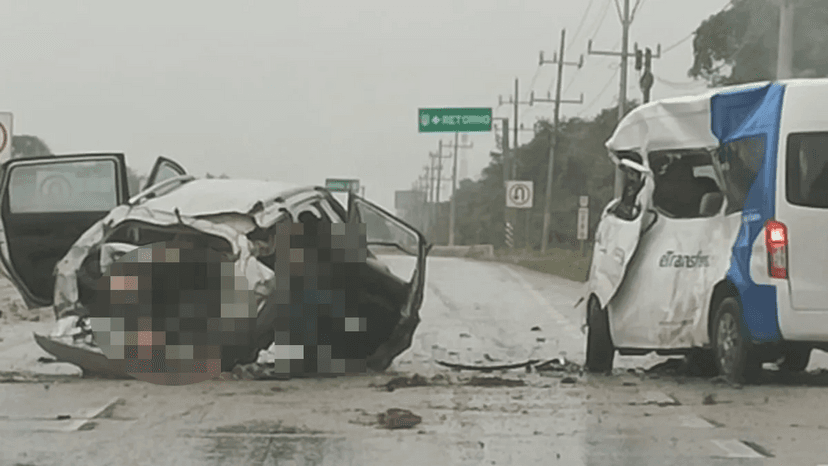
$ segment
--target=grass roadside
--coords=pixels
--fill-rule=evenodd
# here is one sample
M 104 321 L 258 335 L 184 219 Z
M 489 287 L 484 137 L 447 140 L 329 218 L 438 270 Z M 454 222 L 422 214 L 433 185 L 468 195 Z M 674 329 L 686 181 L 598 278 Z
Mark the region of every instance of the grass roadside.
M 495 260 L 515 264 L 525 268 L 579 282 L 585 282 L 589 271 L 591 251 L 588 251 L 586 256 L 582 256 L 580 251 L 564 249 L 550 249 L 545 254 L 535 251 L 516 250 L 512 252 L 508 250 L 496 250 L 495 255 Z

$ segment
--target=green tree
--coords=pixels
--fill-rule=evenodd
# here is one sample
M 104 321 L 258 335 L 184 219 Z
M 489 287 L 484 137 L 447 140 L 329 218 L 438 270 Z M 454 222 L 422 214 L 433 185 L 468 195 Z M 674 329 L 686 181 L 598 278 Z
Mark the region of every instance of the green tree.
M 46 143 L 36 136 L 28 135 L 14 135 L 12 138 L 12 151 L 11 158 L 22 158 L 54 155 Z
M 693 65 L 688 72 L 689 76 L 707 81 L 710 86 L 720 86 L 775 79 L 779 28 L 779 9 L 774 0 L 734 0 L 732 8 L 721 11 L 704 20 L 695 32 Z M 823 0 L 797 0 L 794 19 L 793 72 L 795 77 L 828 77 L 828 3 Z
M 552 218 L 550 237 L 553 245 L 575 246 L 578 200 L 579 195 L 590 195 L 590 222 L 592 229 L 597 224 L 600 212 L 613 196 L 614 169 L 603 143 L 611 136 L 617 123 L 617 107 L 604 110 L 591 120 L 577 118 L 561 120 L 558 146 L 554 161 L 552 198 L 554 203 L 551 210 Z M 504 246 L 504 228 L 505 192 L 503 177 L 502 156 L 494 154 L 489 164 L 482 172 L 478 181 L 465 180 L 460 183 L 457 195 L 457 244 L 485 243 Z M 514 229 L 516 243 L 522 245 L 528 217 L 530 247 L 538 248 L 540 244 L 544 209 L 548 159 L 552 133 L 552 123 L 542 120 L 534 137 L 516 150 L 517 168 L 517 179 L 533 181 L 535 189 L 532 209 L 519 214 Z M 634 108 L 638 103 L 629 101 L 627 108 Z M 440 233 L 435 239 L 445 238 Z

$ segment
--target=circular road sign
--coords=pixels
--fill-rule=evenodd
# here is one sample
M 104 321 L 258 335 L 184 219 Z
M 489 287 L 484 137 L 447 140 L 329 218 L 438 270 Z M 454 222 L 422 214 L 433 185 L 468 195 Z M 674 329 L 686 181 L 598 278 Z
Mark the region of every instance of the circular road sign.
M 517 206 L 523 206 L 531 202 L 531 190 L 526 184 L 522 184 L 514 183 L 510 188 L 508 194 L 510 201 Z

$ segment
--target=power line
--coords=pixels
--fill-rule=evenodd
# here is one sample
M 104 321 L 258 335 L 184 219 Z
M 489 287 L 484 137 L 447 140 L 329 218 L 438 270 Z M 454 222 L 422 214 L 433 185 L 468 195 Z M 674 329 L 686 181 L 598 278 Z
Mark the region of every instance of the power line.
M 583 26 L 593 4 L 594 0 L 590 0 L 582 16 L 579 24 L 574 34 L 570 43 L 569 47 L 566 48 L 568 53 L 572 47 L 575 43 L 575 40 L 578 36 Z
M 607 14 L 610 9 L 610 5 L 612 1 L 613 0 L 607 0 L 603 13 L 598 22 L 597 27 L 594 28 L 593 33 L 591 37 L 594 40 L 597 35 L 598 31 L 600 31 L 600 29 Z
M 696 34 L 696 29 L 689 34 L 680 40 L 662 50 L 662 54 L 666 53 L 678 46 L 682 44 L 688 40 Z M 728 9 L 732 5 L 734 0 L 729 0 L 724 6 L 717 14 L 721 13 Z
M 656 76 L 655 77 L 656 80 L 670 87 L 680 89 L 678 88 L 684 89 L 702 86 L 706 84 L 701 81 L 676 82 L 670 81 L 660 77 Z
M 620 67 L 617 67 L 614 74 L 610 78 L 606 83 L 602 89 L 589 105 L 575 116 L 580 116 L 593 107 L 598 101 L 604 93 L 608 88 L 620 71 Z

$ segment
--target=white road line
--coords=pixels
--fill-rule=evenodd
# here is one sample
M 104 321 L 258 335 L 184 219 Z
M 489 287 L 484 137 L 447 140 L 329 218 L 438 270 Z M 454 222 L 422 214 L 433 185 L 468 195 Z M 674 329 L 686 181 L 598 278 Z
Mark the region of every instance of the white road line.
M 672 405 L 676 405 L 680 403 L 671 396 L 659 391 L 649 391 L 642 394 L 644 400 L 644 404 Z
M 702 418 L 695 415 L 685 415 L 680 417 L 680 423 L 682 427 L 695 428 L 714 428 L 715 426 L 706 420 Z
M 562 326 L 567 335 L 580 342 L 583 336 L 580 330 L 558 311 L 526 280 L 522 277 L 509 266 L 504 264 L 503 266 L 513 278 L 522 284 L 523 288 L 527 290 L 543 308 L 548 310 L 553 320 Z
M 120 402 L 120 398 L 117 397 L 112 399 L 104 405 L 99 407 L 88 410 L 83 414 L 79 415 L 77 420 L 71 422 L 60 430 L 69 432 L 78 430 L 84 425 L 102 414 L 108 409 Z
M 765 458 L 765 456 L 757 452 L 740 441 L 735 439 L 728 440 L 710 440 L 716 445 L 726 452 L 728 458 Z

